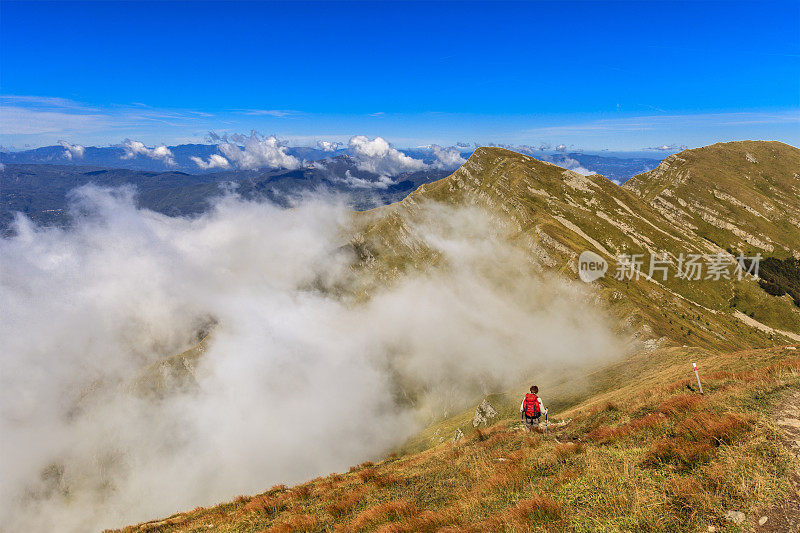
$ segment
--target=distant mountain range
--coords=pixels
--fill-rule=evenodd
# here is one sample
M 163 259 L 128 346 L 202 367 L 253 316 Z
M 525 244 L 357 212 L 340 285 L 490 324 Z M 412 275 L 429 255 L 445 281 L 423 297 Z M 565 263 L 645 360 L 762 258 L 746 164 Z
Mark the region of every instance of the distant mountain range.
M 79 147 L 83 153 L 74 155 L 62 145 L 49 146 L 21 151 L 5 151 L 0 148 L 0 164 L 44 164 L 117 168 L 155 172 L 162 171 L 179 171 L 194 174 L 216 173 L 219 169 L 203 169 L 191 158 L 198 158 L 206 162 L 212 155 L 221 153 L 217 144 L 184 144 L 167 147 L 172 155 L 170 162 L 139 153 L 129 154 L 123 146 L 93 147 Z M 582 168 L 605 176 L 614 181 L 622 182 L 635 175 L 655 168 L 662 158 L 641 157 L 628 153 L 587 154 L 580 152 L 552 152 L 518 149 L 539 159 L 549 161 L 569 169 Z M 353 155 L 348 148 L 339 148 L 329 151 L 311 147 L 285 147 L 286 154 L 308 163 L 342 155 Z M 434 162 L 432 151 L 427 148 L 399 150 L 404 154 L 427 163 Z M 475 150 L 467 148 L 457 148 L 464 160 Z
M 22 151 L 0 151 L 0 162 L 7 164 L 45 164 L 89 166 L 149 171 L 177 170 L 196 174 L 209 173 L 215 170 L 202 170 L 191 158 L 196 157 L 206 160 L 213 154 L 220 153 L 216 144 L 185 144 L 167 147 L 173 155 L 174 165 L 167 164 L 164 160 L 154 158 L 139 154 L 126 158 L 126 149 L 117 146 L 101 147 L 85 147 L 82 156 L 67 156 L 68 150 L 59 145 L 38 148 Z M 303 160 L 317 160 L 341 154 L 343 150 L 330 152 L 308 147 L 287 147 L 287 153 Z
M 298 169 L 263 168 L 256 170 L 201 169 L 192 158 L 208 159 L 219 152 L 217 145 L 187 144 L 167 147 L 171 155 L 170 162 L 139 153 L 131 154 L 122 147 L 84 147 L 76 156 L 63 146 L 51 146 L 18 152 L 0 152 L 0 161 L 5 167 L 0 173 L 0 228 L 6 228 L 18 211 L 39 223 L 61 225 L 68 223 L 68 193 L 77 187 L 90 184 L 106 187 L 129 185 L 136 188 L 139 206 L 171 215 L 189 215 L 199 213 L 208 207 L 210 199 L 232 188 L 245 198 L 265 198 L 285 204 L 291 196 L 314 190 L 346 195 L 350 205 L 357 209 L 365 209 L 398 201 L 422 184 L 438 180 L 449 174 L 452 169 L 443 169 L 431 164 L 435 161 L 430 149 L 403 150 L 404 154 L 427 163 L 426 169 L 405 172 L 389 177 L 364 170 L 357 157 L 342 149 L 331 152 L 309 147 L 286 147 L 285 152 L 303 162 Z M 573 153 L 542 153 L 536 157 L 582 173 L 599 173 L 620 184 L 634 175 L 654 168 L 661 162 L 656 159 L 615 157 Z M 472 151 L 462 151 L 462 155 L 468 157 Z
M 90 184 L 104 187 L 135 186 L 138 206 L 170 215 L 191 215 L 204 211 L 209 205 L 209 201 L 231 190 L 248 199 L 265 198 L 286 206 L 292 198 L 306 192 L 317 191 L 345 195 L 349 204 L 358 209 L 365 209 L 398 201 L 420 185 L 446 177 L 449 171 L 434 169 L 403 173 L 387 181 L 381 181 L 377 174 L 358 169 L 356 163 L 348 156 L 337 156 L 297 170 L 268 169 L 262 170 L 237 170 L 196 174 L 174 171 L 159 172 L 78 165 L 30 164 L 6 164 L 0 175 L 0 227 L 7 227 L 18 211 L 36 222 L 49 225 L 64 225 L 69 222 L 68 193 L 77 187 Z

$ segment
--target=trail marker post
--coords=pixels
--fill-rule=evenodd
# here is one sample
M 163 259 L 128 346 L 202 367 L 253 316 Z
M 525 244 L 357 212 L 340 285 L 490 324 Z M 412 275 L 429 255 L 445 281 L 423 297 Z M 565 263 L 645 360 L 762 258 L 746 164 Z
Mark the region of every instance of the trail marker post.
M 704 394 L 703 391 L 702 385 L 700 380 L 699 375 L 698 369 L 696 363 L 693 362 L 693 370 L 697 380 L 697 382 L 701 395 Z

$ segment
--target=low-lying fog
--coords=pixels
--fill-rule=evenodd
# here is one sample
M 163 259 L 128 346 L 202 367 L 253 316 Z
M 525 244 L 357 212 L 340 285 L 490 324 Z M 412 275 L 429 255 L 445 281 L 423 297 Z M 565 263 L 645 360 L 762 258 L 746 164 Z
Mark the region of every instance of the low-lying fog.
M 198 219 L 174 218 L 135 208 L 131 190 L 103 190 L 87 187 L 73 196 L 73 210 L 79 217 L 71 229 L 41 228 L 19 218 L 15 236 L 0 240 L 0 353 L 0 431 L 2 435 L 0 521 L 8 531 L 88 531 L 134 523 L 264 490 L 277 483 L 290 484 L 380 457 L 418 431 L 429 417 L 466 407 L 482 394 L 515 384 L 546 369 L 588 366 L 613 356 L 620 346 L 584 288 L 530 273 L 530 262 L 520 250 L 505 244 L 494 221 L 477 210 L 431 206 L 412 231 L 444 257 L 448 268 L 405 276 L 372 290 L 369 298 L 352 298 L 347 291 L 359 275 L 345 246 L 352 216 L 344 203 L 328 198 L 309 198 L 288 209 L 226 196 Z M 193 346 L 198 330 L 213 319 L 217 323 L 193 374 L 198 386 L 154 396 L 140 393 L 133 384 L 152 363 Z

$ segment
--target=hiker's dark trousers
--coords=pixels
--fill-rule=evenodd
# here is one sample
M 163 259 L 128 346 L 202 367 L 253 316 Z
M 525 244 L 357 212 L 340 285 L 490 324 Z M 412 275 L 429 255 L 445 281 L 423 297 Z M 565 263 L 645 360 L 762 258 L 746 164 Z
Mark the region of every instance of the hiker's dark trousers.
M 533 417 L 526 414 L 524 416 L 525 423 L 528 425 L 538 425 L 540 421 L 540 416 L 538 417 Z

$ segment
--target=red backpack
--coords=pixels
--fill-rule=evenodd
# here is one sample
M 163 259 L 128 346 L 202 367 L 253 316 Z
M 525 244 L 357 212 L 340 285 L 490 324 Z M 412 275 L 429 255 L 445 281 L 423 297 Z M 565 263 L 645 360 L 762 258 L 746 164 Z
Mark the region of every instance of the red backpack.
M 537 395 L 533 393 L 528 393 L 525 395 L 524 406 L 524 410 L 525 414 L 529 417 L 536 418 L 540 417 L 540 407 Z

